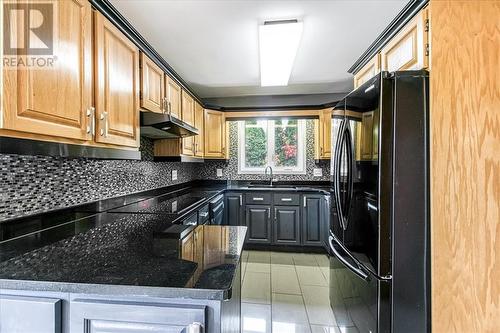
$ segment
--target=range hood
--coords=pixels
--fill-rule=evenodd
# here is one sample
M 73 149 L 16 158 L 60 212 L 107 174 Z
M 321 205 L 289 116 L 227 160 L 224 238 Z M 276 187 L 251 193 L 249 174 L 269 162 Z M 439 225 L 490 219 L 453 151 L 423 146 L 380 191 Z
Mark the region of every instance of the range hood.
M 141 136 L 153 139 L 157 139 L 180 138 L 192 136 L 199 134 L 198 129 L 167 113 L 140 112 L 140 130 Z

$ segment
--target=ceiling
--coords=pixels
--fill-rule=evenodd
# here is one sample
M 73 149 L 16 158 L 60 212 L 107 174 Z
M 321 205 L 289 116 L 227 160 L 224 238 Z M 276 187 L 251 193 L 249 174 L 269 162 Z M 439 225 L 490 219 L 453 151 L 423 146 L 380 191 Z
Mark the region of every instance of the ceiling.
M 408 0 L 305 0 L 301 1 L 227 0 L 109 0 L 139 32 L 191 87 L 201 98 L 236 96 L 334 93 L 351 91 L 352 87 L 352 76 L 346 71 L 367 48 L 405 5 Z M 285 19 L 296 18 L 304 22 L 303 32 L 288 87 L 260 87 L 258 25 L 267 20 Z

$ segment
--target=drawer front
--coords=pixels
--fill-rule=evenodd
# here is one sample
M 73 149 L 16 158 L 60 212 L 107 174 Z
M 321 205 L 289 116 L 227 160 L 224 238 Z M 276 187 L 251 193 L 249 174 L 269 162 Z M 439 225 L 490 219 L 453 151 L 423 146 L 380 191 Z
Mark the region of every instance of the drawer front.
M 271 193 L 266 193 L 258 192 L 254 193 L 250 192 L 247 192 L 245 196 L 245 203 L 248 204 L 271 204 Z
M 292 205 L 296 206 L 300 205 L 300 195 L 295 193 L 277 193 L 275 194 L 274 195 L 274 204 L 277 205 Z
M 199 209 L 198 214 L 198 224 L 202 224 L 209 220 L 209 205 L 207 204 Z

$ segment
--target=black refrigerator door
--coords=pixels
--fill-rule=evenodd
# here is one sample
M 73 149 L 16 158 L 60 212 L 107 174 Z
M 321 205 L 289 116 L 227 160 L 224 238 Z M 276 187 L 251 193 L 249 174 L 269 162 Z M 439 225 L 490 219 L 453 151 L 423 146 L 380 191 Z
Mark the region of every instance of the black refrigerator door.
M 348 253 L 332 235 L 329 239 L 331 256 L 330 257 L 330 305 L 335 316 L 336 322 L 341 332 L 390 332 L 390 281 L 380 280 L 375 276 L 369 272 L 362 269 L 357 262 Z
M 392 159 L 392 146 L 390 142 L 392 131 L 390 122 L 392 118 L 391 97 L 392 90 L 391 81 L 386 78 L 383 72 L 367 82 L 348 95 L 345 99 L 346 116 L 345 127 L 345 144 L 342 150 L 346 152 L 340 155 L 340 165 L 346 169 L 345 184 L 345 196 L 343 209 L 344 219 L 344 230 L 342 244 L 350 253 L 372 273 L 379 277 L 389 277 L 391 272 L 390 255 L 390 201 L 391 191 L 381 186 L 381 171 Z M 389 171 L 383 178 L 385 183 L 390 184 L 392 178 Z

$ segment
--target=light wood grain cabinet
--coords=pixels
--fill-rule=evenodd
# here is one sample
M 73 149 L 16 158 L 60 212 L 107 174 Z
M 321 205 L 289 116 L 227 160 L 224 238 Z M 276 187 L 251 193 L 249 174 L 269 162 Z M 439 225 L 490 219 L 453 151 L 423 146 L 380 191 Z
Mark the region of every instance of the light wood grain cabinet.
M 141 98 L 140 105 L 143 110 L 152 112 L 161 113 L 165 112 L 165 75 L 161 68 L 143 53 L 140 54 L 140 60 L 141 82 L 140 80 Z
M 192 126 L 194 126 L 195 115 L 194 100 L 188 93 L 183 90 L 181 95 L 182 97 L 182 121 Z M 182 154 L 189 156 L 194 156 L 195 152 L 195 140 L 194 136 L 190 136 L 182 139 Z
M 165 75 L 165 94 L 167 106 L 167 111 L 173 116 L 180 119 L 181 117 L 181 87 L 171 78 L 167 75 Z
M 194 127 L 198 129 L 199 134 L 194 137 L 194 155 L 197 157 L 204 157 L 204 109 L 199 103 L 195 102 L 194 123 Z
M 315 159 L 331 159 L 331 123 L 332 111 L 329 107 L 329 109 L 319 110 L 319 119 L 315 121 Z
M 95 39 L 95 99 L 96 125 L 95 142 L 133 147 L 139 147 L 139 49 L 109 21 L 96 11 L 94 15 Z
M 20 67 L 3 71 L 3 101 L 1 129 L 48 136 L 58 142 L 57 138 L 74 139 L 77 144 L 92 139 L 91 126 L 92 118 L 89 112 L 92 106 L 92 13 L 90 3 L 86 0 L 76 0 L 72 1 L 61 1 L 54 7 L 57 25 L 53 40 L 53 54 L 58 57 L 51 68 Z
M 407 24 L 403 28 L 400 32 L 390 40 L 388 44 L 383 47 L 381 51 L 381 68 L 385 71 L 412 70 L 428 68 L 428 57 L 429 53 L 428 46 L 428 10 L 424 9 L 419 13 Z
M 219 111 L 205 109 L 205 133 L 204 138 L 205 150 L 204 154 L 205 158 L 222 159 L 226 158 L 226 140 L 225 117 L 224 113 Z
M 373 77 L 380 72 L 381 68 L 380 63 L 380 53 L 377 53 L 359 72 L 354 75 L 354 88 L 356 88 L 360 86 L 371 78 Z

